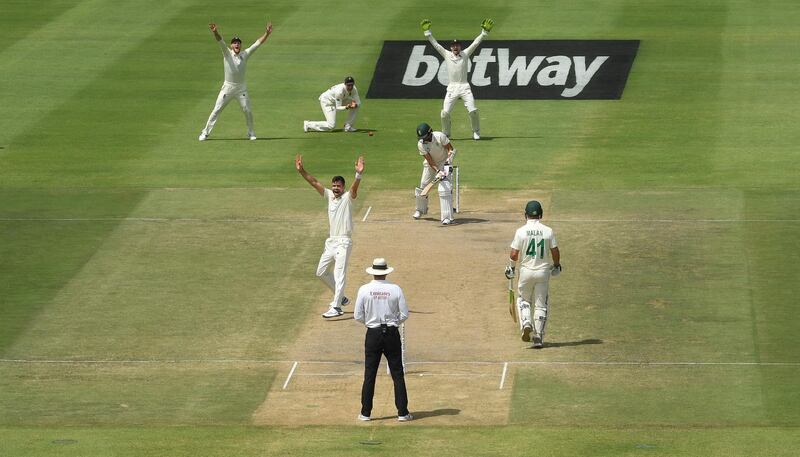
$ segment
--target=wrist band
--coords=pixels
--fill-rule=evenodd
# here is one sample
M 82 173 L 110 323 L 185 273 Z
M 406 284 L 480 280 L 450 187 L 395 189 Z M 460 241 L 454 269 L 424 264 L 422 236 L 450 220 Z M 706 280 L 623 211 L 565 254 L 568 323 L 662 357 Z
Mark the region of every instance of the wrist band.
M 357 172 L 355 174 L 355 178 L 356 180 L 360 180 L 362 176 L 361 173 Z

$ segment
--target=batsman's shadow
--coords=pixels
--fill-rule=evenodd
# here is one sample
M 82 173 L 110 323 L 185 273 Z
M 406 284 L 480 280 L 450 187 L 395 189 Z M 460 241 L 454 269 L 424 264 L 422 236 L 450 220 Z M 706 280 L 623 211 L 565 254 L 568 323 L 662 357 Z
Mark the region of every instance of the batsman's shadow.
M 454 220 L 453 225 L 477 224 L 489 222 L 489 220 L 480 218 L 470 217 L 459 217 Z
M 550 348 L 567 347 L 575 346 L 588 345 L 603 344 L 603 340 L 599 339 L 583 339 L 585 340 L 575 341 L 553 342 L 544 342 L 544 349 Z

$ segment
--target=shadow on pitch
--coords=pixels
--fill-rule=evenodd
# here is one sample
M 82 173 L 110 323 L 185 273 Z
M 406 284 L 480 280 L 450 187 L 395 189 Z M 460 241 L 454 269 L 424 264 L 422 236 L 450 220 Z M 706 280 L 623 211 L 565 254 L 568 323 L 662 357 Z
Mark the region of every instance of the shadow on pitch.
M 444 408 L 440 409 L 426 411 L 410 411 L 413 416 L 414 420 L 417 420 L 425 418 L 441 416 L 452 416 L 459 415 L 461 411 L 460 409 L 450 408 Z M 373 421 L 380 420 L 397 420 L 397 415 L 387 416 L 372 418 Z
M 603 341 L 600 339 L 586 339 L 579 341 L 553 342 L 544 342 L 544 349 L 551 348 L 566 347 L 588 345 L 603 344 Z
M 543 139 L 543 136 L 481 136 L 480 140 L 476 140 L 479 142 L 484 141 L 488 141 L 508 139 Z M 471 136 L 470 137 L 456 138 L 452 138 L 450 139 L 460 141 L 465 140 L 470 140 L 475 141 Z
M 281 137 L 260 137 L 255 140 L 251 140 L 248 138 L 239 137 L 235 138 L 214 138 L 210 137 L 205 140 L 206 141 L 257 141 L 255 142 L 261 141 L 284 140 L 295 139 L 297 138 Z
M 453 226 L 470 224 L 485 223 L 490 221 L 486 219 L 477 218 L 463 217 L 459 217 L 454 219 L 454 221 L 449 226 Z M 436 222 L 439 223 L 439 228 L 444 228 L 449 227 L 441 224 L 440 220 L 435 218 L 429 217 L 425 217 L 420 219 L 420 220 Z

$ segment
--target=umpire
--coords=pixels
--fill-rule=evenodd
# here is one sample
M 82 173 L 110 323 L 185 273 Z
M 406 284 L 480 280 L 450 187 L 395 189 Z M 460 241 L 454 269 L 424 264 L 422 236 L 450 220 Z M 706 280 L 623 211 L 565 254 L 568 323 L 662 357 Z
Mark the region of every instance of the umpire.
M 400 287 L 386 280 L 386 276 L 395 270 L 382 258 L 375 258 L 372 267 L 366 269 L 367 273 L 374 276 L 373 281 L 361 286 L 358 292 L 354 313 L 354 319 L 366 325 L 367 329 L 365 340 L 365 367 L 361 401 L 362 405 L 358 420 L 370 421 L 371 415 L 376 377 L 382 354 L 386 356 L 394 385 L 395 403 L 398 413 L 398 421 L 409 421 L 414 419 L 408 410 L 408 403 L 402 359 L 402 345 L 398 326 L 407 319 L 409 313 L 403 293 Z

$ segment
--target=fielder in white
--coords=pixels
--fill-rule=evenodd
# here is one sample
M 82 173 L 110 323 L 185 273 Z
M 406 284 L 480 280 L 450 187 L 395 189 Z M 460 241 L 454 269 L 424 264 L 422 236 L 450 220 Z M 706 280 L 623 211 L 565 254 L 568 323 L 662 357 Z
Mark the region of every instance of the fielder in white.
M 355 121 L 361 102 L 359 95 L 352 76 L 347 76 L 342 83 L 333 86 L 319 96 L 320 105 L 326 120 L 324 121 L 304 121 L 303 128 L 304 132 L 313 131 L 330 131 L 334 129 L 336 124 L 336 116 L 338 111 L 349 110 L 348 118 L 344 126 L 344 132 L 356 132 Z
M 241 41 L 237 35 L 233 37 L 229 46 L 226 45 L 215 23 L 208 24 L 216 40 L 222 50 L 224 66 L 224 82 L 216 101 L 215 105 L 209 117 L 206 125 L 199 137 L 199 141 L 205 141 L 210 135 L 222 110 L 235 98 L 238 102 L 245 115 L 248 131 L 248 139 L 257 140 L 254 129 L 252 112 L 245 79 L 246 65 L 249 58 L 258 47 L 265 42 L 272 32 L 272 24 L 270 21 L 266 26 L 265 33 L 256 40 L 250 47 L 243 51 L 241 49 Z
M 560 255 L 555 235 L 551 228 L 541 223 L 542 207 L 538 201 L 533 200 L 527 203 L 525 210 L 527 223 L 518 229 L 510 246 L 509 262 L 505 270 L 506 279 L 513 279 L 515 272 L 515 263 L 519 260 L 520 264 L 517 291 L 517 301 L 519 321 L 523 341 L 533 341 L 532 347 L 539 349 L 543 347 L 543 341 L 547 319 L 549 281 L 551 276 L 556 276 L 561 272 Z M 531 319 L 531 303 L 534 303 L 533 319 Z
M 303 178 L 325 198 L 328 204 L 328 213 L 330 228 L 329 238 L 326 239 L 324 251 L 320 258 L 316 274 L 335 294 L 327 312 L 321 314 L 325 318 L 340 317 L 343 313 L 341 306 L 349 304 L 349 299 L 343 295 L 346 281 L 346 270 L 352 246 L 352 201 L 356 199 L 364 167 L 364 160 L 362 155 L 357 160 L 355 166 L 355 178 L 348 191 L 344 192 L 345 180 L 342 176 L 334 176 L 332 180 L 331 189 L 327 189 L 313 176 L 304 169 L 301 155 L 297 154 L 295 161 L 296 168 Z M 333 272 L 328 271 L 333 263 Z
M 453 199 L 453 187 L 450 173 L 452 169 L 451 165 L 457 152 L 446 135 L 442 132 L 435 131 L 426 123 L 422 123 L 417 127 L 418 145 L 419 154 L 424 156 L 422 176 L 419 187 L 415 188 L 415 197 L 416 209 L 412 217 L 418 219 L 428 212 L 428 196 L 423 194 L 423 190 L 432 182 L 438 182 L 437 189 L 440 201 L 441 223 L 449 226 L 454 220 L 452 203 Z
M 480 140 L 480 122 L 478 110 L 475 103 L 468 77 L 468 68 L 470 64 L 470 57 L 493 27 L 494 23 L 492 19 L 484 19 L 481 24 L 482 31 L 475 39 L 470 46 L 462 51 L 460 43 L 456 40 L 452 41 L 449 52 L 436 41 L 430 29 L 432 24 L 430 20 L 425 19 L 420 23 L 425 35 L 436 51 L 442 56 L 447 67 L 448 77 L 448 86 L 441 113 L 441 120 L 442 130 L 449 138 L 451 130 L 451 112 L 456 101 L 462 99 L 468 112 L 473 132 L 473 140 Z

